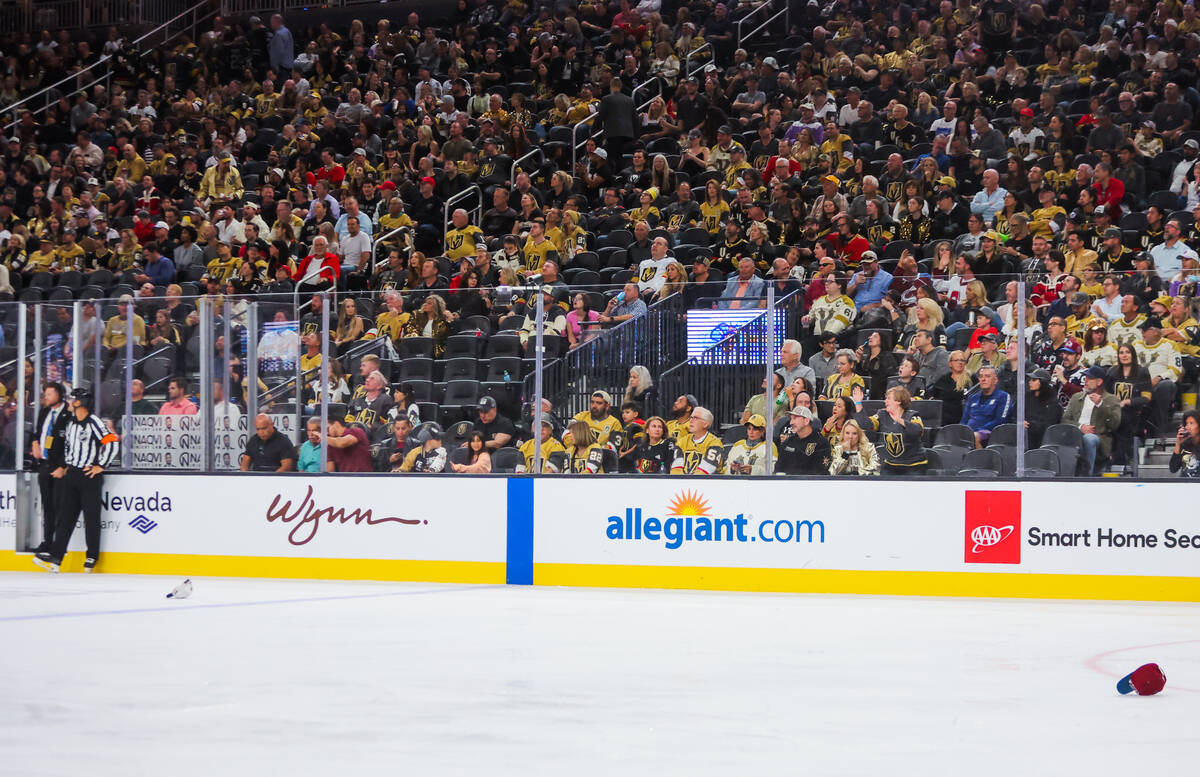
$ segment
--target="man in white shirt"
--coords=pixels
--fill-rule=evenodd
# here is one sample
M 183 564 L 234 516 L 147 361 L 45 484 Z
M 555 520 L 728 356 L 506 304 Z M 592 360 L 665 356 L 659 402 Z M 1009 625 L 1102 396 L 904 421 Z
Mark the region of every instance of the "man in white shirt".
M 348 216 L 346 221 L 348 233 L 339 240 L 339 250 L 342 257 L 342 274 L 347 274 L 351 272 L 363 272 L 366 264 L 370 258 L 372 243 L 371 238 L 361 230 L 358 217 Z
M 666 239 L 660 236 L 652 240 L 650 248 L 651 256 L 639 262 L 637 280 L 640 292 L 644 295 L 656 294 L 665 283 L 667 267 L 676 260 L 668 254 L 668 244 Z
M 849 88 L 847 95 L 847 101 L 841 108 L 838 113 L 837 121 L 839 126 L 845 128 L 859 121 L 859 114 L 858 107 L 861 100 L 861 90 L 856 86 Z
M 930 126 L 930 131 L 933 136 L 942 135 L 951 136 L 957 123 L 957 105 L 956 101 L 950 100 L 944 103 L 942 117 L 932 122 Z

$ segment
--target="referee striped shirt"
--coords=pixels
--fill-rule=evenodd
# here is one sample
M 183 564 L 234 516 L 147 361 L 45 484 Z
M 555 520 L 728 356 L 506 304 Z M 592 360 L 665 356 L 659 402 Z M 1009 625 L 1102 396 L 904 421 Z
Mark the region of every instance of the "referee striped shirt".
M 65 443 L 63 447 L 64 462 L 66 466 L 82 469 L 95 464 L 107 469 L 116 459 L 119 449 L 119 440 L 97 416 L 90 414 L 82 421 L 72 417 L 66 425 L 64 432 Z

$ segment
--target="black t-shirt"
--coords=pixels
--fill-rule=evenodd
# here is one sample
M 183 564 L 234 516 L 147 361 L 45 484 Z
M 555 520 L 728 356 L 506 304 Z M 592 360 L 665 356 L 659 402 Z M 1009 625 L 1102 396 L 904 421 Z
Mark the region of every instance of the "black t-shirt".
M 264 441 L 256 434 L 251 434 L 248 439 L 244 455 L 250 458 L 250 471 L 257 472 L 273 472 L 279 469 L 284 459 L 296 460 L 294 445 L 276 430 L 269 439 Z
M 776 470 L 789 475 L 819 475 L 828 474 L 830 447 L 825 437 L 814 431 L 804 438 L 794 433 L 787 437 L 779 447 L 779 459 Z
M 506 434 L 511 437 L 507 445 L 514 445 L 516 434 L 516 429 L 514 424 L 509 419 L 498 413 L 492 422 L 486 424 L 477 418 L 474 422 L 474 428 L 481 433 L 486 441 L 492 441 L 497 434 Z
M 983 34 L 991 38 L 1006 38 L 1011 37 L 1013 20 L 1016 14 L 1016 9 L 1014 5 L 1006 0 L 998 0 L 986 3 L 982 6 L 980 16 L 980 23 Z

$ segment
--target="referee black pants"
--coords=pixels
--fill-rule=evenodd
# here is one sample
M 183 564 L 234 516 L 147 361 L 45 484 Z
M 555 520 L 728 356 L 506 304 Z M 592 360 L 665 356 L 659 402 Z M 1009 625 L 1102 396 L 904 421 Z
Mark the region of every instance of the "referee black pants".
M 38 484 L 40 492 L 42 508 L 43 541 L 38 547 L 42 550 L 49 551 L 53 544 L 58 516 L 58 495 L 60 488 L 60 482 L 51 476 L 52 468 L 48 461 L 38 461 Z
M 65 555 L 80 512 L 83 511 L 86 548 L 86 557 L 98 559 L 101 531 L 101 499 L 103 474 L 90 478 L 80 469 L 69 466 L 62 480 L 58 497 L 58 516 L 51 555 L 54 562 L 61 563 Z

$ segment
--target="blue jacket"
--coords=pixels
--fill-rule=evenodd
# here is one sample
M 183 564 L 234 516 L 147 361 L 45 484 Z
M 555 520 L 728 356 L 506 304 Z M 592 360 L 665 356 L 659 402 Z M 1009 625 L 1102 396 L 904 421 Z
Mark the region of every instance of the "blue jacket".
M 145 273 L 154 285 L 168 285 L 174 282 L 175 270 L 175 266 L 171 259 L 165 256 L 161 256 L 156 262 L 147 262 L 145 269 Z
M 763 278 L 756 275 L 749 278 L 746 294 L 742 299 L 740 307 L 744 309 L 757 308 L 761 300 L 765 297 L 766 289 L 766 284 Z M 738 277 L 735 273 L 728 278 L 719 303 L 719 309 L 729 309 L 736 298 L 738 283 Z
M 961 423 L 969 427 L 974 431 L 989 431 L 1006 422 L 1011 402 L 1009 395 L 997 387 L 990 395 L 984 396 L 982 391 L 976 391 L 970 394 L 964 401 Z

